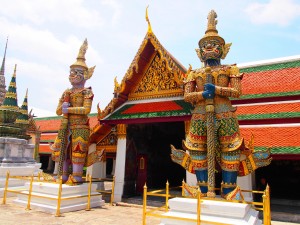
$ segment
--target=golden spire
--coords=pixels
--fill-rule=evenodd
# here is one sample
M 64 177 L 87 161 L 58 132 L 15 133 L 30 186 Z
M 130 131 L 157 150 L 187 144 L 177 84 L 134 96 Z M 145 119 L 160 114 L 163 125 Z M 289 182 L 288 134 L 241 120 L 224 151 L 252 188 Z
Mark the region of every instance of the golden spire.
M 216 20 L 217 16 L 216 12 L 213 10 L 211 10 L 208 15 L 207 19 L 208 19 L 207 27 L 207 31 L 205 33 L 211 32 L 215 33 L 219 33 L 218 32 L 216 28 L 217 23 L 218 21 Z
M 90 79 L 94 72 L 95 66 L 88 68 L 88 67 L 85 62 L 85 55 L 88 48 L 88 44 L 87 39 L 85 39 L 79 50 L 79 51 L 76 62 L 71 65 L 70 67 L 82 67 L 84 70 L 84 79 L 86 80 Z
M 80 48 L 77 58 L 76 62 L 69 67 L 75 67 L 77 66 L 85 68 L 83 69 L 88 69 L 88 68 L 85 62 L 86 58 L 85 60 L 85 55 L 88 48 L 88 44 L 87 39 L 85 39 L 81 47 Z
M 213 39 L 218 39 L 223 46 L 225 43 L 224 39 L 220 36 L 219 35 L 217 30 L 216 27 L 218 21 L 216 20 L 217 16 L 216 12 L 213 10 L 211 10 L 208 15 L 207 17 L 208 21 L 207 25 L 207 29 L 204 36 L 200 39 L 199 43 L 199 47 L 203 41 Z
M 146 9 L 146 20 L 148 23 L 148 31 L 146 32 L 151 33 L 152 33 L 152 29 L 148 15 L 148 10 L 149 4 Z

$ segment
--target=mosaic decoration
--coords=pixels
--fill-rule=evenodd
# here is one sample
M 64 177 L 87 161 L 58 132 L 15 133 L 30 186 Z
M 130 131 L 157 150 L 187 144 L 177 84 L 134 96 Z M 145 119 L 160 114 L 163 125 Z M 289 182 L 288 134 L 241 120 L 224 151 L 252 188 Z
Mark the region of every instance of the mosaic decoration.
M 21 108 L 19 108 L 18 103 L 17 96 L 16 75 L 16 71 L 17 65 L 15 65 L 14 72 L 11 79 L 8 89 L 5 95 L 5 98 L 2 105 L 0 107 L 0 137 L 12 137 L 29 140 L 31 135 L 26 134 L 29 126 L 29 119 L 27 107 L 27 92 L 23 104 Z
M 262 151 L 254 151 L 254 142 L 253 137 L 246 146 L 240 133 L 238 120 L 235 114 L 236 108 L 232 106 L 230 98 L 237 98 L 242 94 L 241 83 L 243 76 L 236 65 L 221 65 L 221 59 L 225 58 L 230 48 L 231 44 L 225 44 L 224 38 L 220 37 L 216 28 L 217 22 L 217 15 L 215 11 L 211 10 L 208 15 L 207 29 L 204 36 L 200 39 L 197 53 L 200 59 L 204 64 L 205 67 L 193 70 L 190 66 L 185 83 L 185 87 L 184 100 L 193 104 L 195 108 L 192 112 L 191 122 L 182 147 L 190 153 L 188 153 L 171 145 L 171 157 L 174 162 L 181 165 L 188 171 L 196 174 L 197 180 L 202 194 L 212 198 L 215 197 L 215 171 L 218 163 L 222 171 L 221 196 L 225 198 L 242 200 L 242 196 L 236 184 L 237 176 L 243 176 L 248 174 L 260 167 L 268 165 L 271 161 L 270 154 L 270 150 Z
M 160 55 L 157 53 L 151 63 L 147 71 L 144 75 L 135 89 L 129 96 L 130 99 L 137 99 L 142 97 L 151 96 L 153 97 L 158 95 L 163 96 L 168 96 L 168 94 L 172 94 L 175 90 L 180 94 L 182 94 L 183 90 L 175 76 L 173 72 L 168 68 L 166 60 L 162 59 Z
M 58 176 L 62 176 L 63 182 L 70 185 L 74 184 L 82 181 L 83 167 L 85 164 L 89 166 L 98 160 L 101 160 L 103 153 L 96 151 L 88 155 L 90 131 L 88 114 L 90 113 L 91 108 L 94 95 L 91 88 L 84 86 L 87 79 L 91 77 L 94 71 L 95 67 L 88 68 L 85 62 L 85 55 L 88 45 L 86 38 L 79 50 L 76 62 L 71 65 L 69 79 L 73 88 L 65 90 L 60 99 L 56 111 L 57 115 L 63 115 L 60 128 L 57 136 L 51 148 L 53 150 L 52 157 L 54 161 L 58 162 Z M 72 173 L 69 175 L 69 165 L 72 165 Z

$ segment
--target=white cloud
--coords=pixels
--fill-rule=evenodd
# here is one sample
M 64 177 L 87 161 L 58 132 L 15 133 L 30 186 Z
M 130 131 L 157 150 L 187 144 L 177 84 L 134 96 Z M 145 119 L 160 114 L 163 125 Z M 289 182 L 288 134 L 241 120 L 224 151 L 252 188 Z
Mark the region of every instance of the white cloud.
M 25 54 L 26 54 L 26 58 L 30 57 L 36 57 L 38 60 L 48 64 L 58 63 L 60 64 L 67 65 L 74 62 L 69 61 L 73 60 L 75 61 L 79 48 L 83 42 L 83 41 L 72 35 L 67 36 L 64 40 L 59 40 L 54 34 L 47 30 L 42 30 L 36 29 L 27 25 L 24 25 L 12 23 L 3 18 L 0 18 L 0 26 L 2 31 L 2 35 L 9 35 L 9 49 L 14 49 Z M 87 53 L 93 60 L 99 63 L 103 63 L 103 60 L 97 52 L 90 45 Z
M 104 0 L 100 3 L 103 5 L 106 5 L 112 8 L 113 10 L 112 21 L 111 21 L 114 26 L 119 20 L 121 16 L 121 6 L 117 1 L 111 0 Z
M 295 2 L 292 0 L 284 0 L 286 1 L 278 0 L 271 0 L 267 3 L 259 3 L 257 2 L 249 4 L 245 11 L 248 15 L 249 16 L 251 21 L 256 24 L 277 24 L 281 26 L 287 26 L 291 23 L 292 23 L 294 19 L 300 16 L 300 4 Z
M 98 11 L 92 8 L 87 7 L 84 0 L 49 0 L 45 5 L 45 1 L 35 0 L 31 0 L 29 5 L 27 1 L 11 0 L 5 2 L 5 7 L 0 7 L 0 13 L 12 19 L 23 20 L 33 23 L 36 25 L 40 25 L 46 22 L 56 22 L 65 21 L 77 27 L 88 28 L 98 28 L 104 25 L 104 20 L 101 16 Z

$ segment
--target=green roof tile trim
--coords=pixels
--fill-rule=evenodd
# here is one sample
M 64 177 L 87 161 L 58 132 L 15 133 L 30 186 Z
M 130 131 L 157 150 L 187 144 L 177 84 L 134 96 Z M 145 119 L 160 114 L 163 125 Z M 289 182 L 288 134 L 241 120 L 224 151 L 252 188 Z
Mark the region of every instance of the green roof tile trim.
M 270 93 L 258 94 L 244 95 L 240 96 L 242 97 L 236 98 L 229 98 L 232 100 L 250 99 L 254 99 L 270 97 L 274 97 L 287 96 L 291 96 L 300 95 L 300 91 L 295 91 L 291 92 L 284 92 Z
M 300 67 L 300 60 L 296 61 L 288 62 L 273 64 L 267 65 L 255 66 L 257 67 L 242 68 L 241 67 L 240 72 L 248 73 L 255 72 L 266 71 L 273 70 L 277 70 L 281 69 L 290 68 Z
M 40 140 L 40 143 L 47 144 L 47 143 L 51 143 L 55 141 L 55 139 L 51 139 L 47 140 Z
M 279 113 L 261 114 L 254 114 L 238 115 L 238 120 L 243 120 L 260 119 L 269 119 L 286 118 L 293 118 L 300 117 L 300 112 L 287 112 L 285 113 Z
M 176 100 L 172 101 L 174 102 L 182 107 L 182 110 L 165 111 L 155 112 L 138 113 L 126 114 L 122 114 L 122 112 L 135 105 L 136 104 L 129 104 L 125 105 L 118 110 L 114 112 L 107 118 L 104 120 L 111 120 L 126 119 L 130 119 L 149 118 L 161 117 L 178 116 L 182 116 L 191 115 L 192 105 L 182 100 Z
M 273 147 L 269 148 L 271 149 L 271 154 L 300 154 L 300 146 L 288 146 L 286 147 Z M 256 151 L 261 150 L 265 150 L 268 148 L 266 147 L 255 147 L 255 149 Z

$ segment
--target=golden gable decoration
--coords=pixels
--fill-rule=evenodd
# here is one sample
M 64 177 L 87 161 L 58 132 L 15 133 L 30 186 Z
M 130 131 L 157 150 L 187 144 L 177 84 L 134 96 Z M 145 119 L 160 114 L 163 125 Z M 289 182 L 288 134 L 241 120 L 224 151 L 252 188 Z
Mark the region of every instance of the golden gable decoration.
M 174 73 L 172 69 L 168 67 L 168 62 L 157 52 L 144 75 L 141 79 L 139 83 L 135 88 L 132 93 L 129 94 L 129 99 L 132 100 L 148 98 L 155 97 L 178 96 L 183 94 L 182 80 L 178 76 L 176 72 Z

